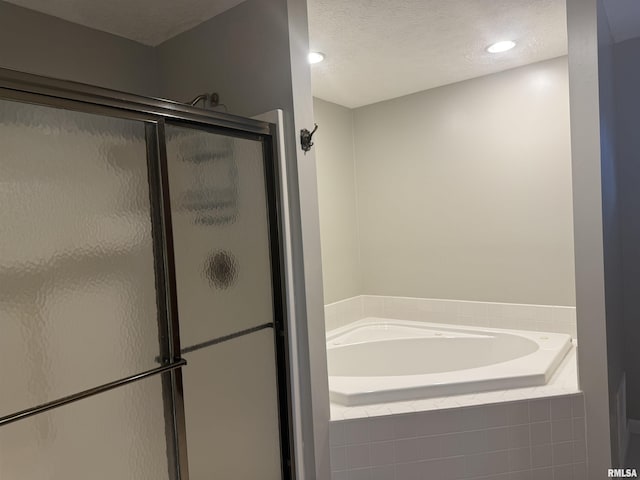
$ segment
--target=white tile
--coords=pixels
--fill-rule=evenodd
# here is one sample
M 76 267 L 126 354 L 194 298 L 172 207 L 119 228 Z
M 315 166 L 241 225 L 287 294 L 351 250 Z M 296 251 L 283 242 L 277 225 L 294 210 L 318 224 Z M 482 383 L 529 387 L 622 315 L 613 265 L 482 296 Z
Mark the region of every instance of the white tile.
M 549 405 L 549 398 L 541 398 L 539 399 L 529 401 L 529 415 L 531 419 L 531 422 L 542 422 L 551 419 L 551 411 Z
M 370 471 L 370 480 L 395 480 L 395 465 L 388 465 L 386 466 L 372 467 Z
M 465 433 L 454 433 L 440 436 L 441 453 L 443 457 L 451 457 L 465 454 Z
M 553 314 L 552 318 L 554 322 L 559 322 L 568 324 L 575 321 L 575 307 L 553 307 Z
M 472 407 L 466 407 L 460 412 L 462 416 L 464 422 L 464 426 L 465 430 L 474 430 L 481 429 L 486 427 L 486 417 L 484 409 L 482 406 L 474 406 Z
M 552 434 L 552 442 L 555 443 L 569 441 L 573 440 L 572 427 L 572 419 L 565 419 L 563 420 L 553 421 L 551 426 Z
M 524 319 L 533 319 L 533 315 L 530 310 L 528 310 L 526 306 L 517 304 L 504 304 L 502 312 L 504 317 L 510 320 L 515 321 L 520 321 Z
M 463 437 L 464 451 L 465 454 L 472 454 L 485 452 L 487 451 L 486 430 L 477 430 L 463 433 L 464 439 Z
M 348 480 L 370 480 L 370 475 L 371 471 L 370 468 L 360 468 L 362 469 L 357 469 L 349 470 L 348 473 Z
M 370 422 L 366 419 L 357 419 L 343 422 L 344 424 L 344 437 L 346 445 L 360 444 L 369 442 L 369 426 Z
M 394 426 L 395 420 L 393 416 L 384 416 L 382 417 L 375 417 L 370 419 L 369 424 L 369 437 L 372 442 L 394 439 Z
M 410 439 L 403 439 L 394 441 L 395 449 L 395 456 L 396 462 L 401 463 L 406 463 L 421 460 L 420 453 L 420 444 L 417 438 Z
M 585 420 L 582 418 L 574 418 L 572 421 L 572 425 L 573 439 L 576 441 L 585 441 Z
M 465 315 L 477 318 L 488 318 L 488 304 L 484 302 L 463 301 L 458 303 L 458 311 L 459 315 Z
M 580 463 L 578 464 L 574 464 L 573 467 L 573 472 L 574 478 L 575 480 L 579 480 L 586 479 L 587 477 L 587 472 L 586 463 Z
M 514 448 L 529 447 L 530 443 L 530 428 L 528 424 L 524 425 L 513 426 L 509 427 L 509 436 L 510 448 Z
M 331 314 L 335 315 L 336 309 L 336 303 L 331 303 L 333 304 L 328 304 L 324 306 L 325 315 Z
M 572 459 L 574 463 L 579 463 L 586 462 L 586 446 L 584 441 L 578 442 L 573 442 L 573 455 Z
M 475 317 L 468 315 L 458 314 L 456 323 L 461 325 L 472 326 L 478 326 L 479 324 Z
M 552 447 L 550 443 L 545 445 L 531 446 L 532 466 L 534 468 L 547 467 L 553 465 L 553 458 Z
M 541 305 L 532 306 L 534 316 L 533 318 L 537 321 L 542 321 L 540 322 L 548 321 L 552 321 L 553 311 L 554 307 Z
M 495 319 L 501 318 L 505 316 L 504 307 L 505 304 L 499 303 L 487 303 L 487 315 L 490 320 Z
M 332 480 L 348 480 L 348 475 L 347 471 L 340 471 L 338 472 L 332 472 L 331 476 Z
M 343 419 L 347 420 L 350 419 L 359 419 L 368 418 L 368 413 L 366 408 L 360 407 L 347 407 L 343 409 L 342 414 Z
M 445 456 L 442 454 L 441 437 L 439 436 L 431 436 L 427 437 L 422 437 L 417 439 L 419 454 L 421 460 L 426 460 L 438 458 Z
M 384 314 L 385 318 L 393 318 L 391 319 L 401 318 L 402 306 L 402 300 L 397 297 L 391 297 L 385 296 L 384 298 L 383 296 Z
M 415 409 L 411 402 L 394 402 L 389 404 L 389 410 L 395 415 L 411 413 L 415 413 Z
M 431 398 L 429 399 L 425 399 L 421 400 L 413 401 L 411 403 L 415 411 L 418 412 L 439 409 L 440 406 L 437 400 Z
M 344 422 L 330 422 L 330 446 L 340 446 L 345 444 Z
M 551 428 L 551 422 L 540 422 L 536 423 L 532 423 L 530 426 L 531 438 L 531 445 L 539 445 L 552 443 Z
M 566 396 L 562 397 L 552 398 L 550 401 L 551 419 L 555 420 L 571 418 L 572 414 L 571 405 L 571 398 Z
M 553 480 L 553 469 L 550 467 L 546 467 L 548 468 L 534 469 L 532 471 L 532 480 Z
M 466 475 L 470 477 L 486 475 L 490 473 L 490 469 L 491 467 L 489 454 L 480 454 L 478 455 L 471 455 L 465 456 L 465 471 Z M 508 456 L 507 458 L 507 465 L 508 463 Z
M 531 452 L 530 448 L 521 448 L 509 450 L 508 454 L 509 462 L 509 471 L 517 471 L 529 469 L 531 468 Z
M 337 315 L 334 308 L 329 309 L 328 307 L 325 307 L 325 331 L 328 332 L 337 328 L 338 328 Z
M 413 462 L 411 463 L 404 463 L 395 465 L 395 476 L 396 480 L 423 480 L 423 465 L 418 462 Z
M 394 438 L 399 439 L 403 439 L 417 437 L 423 435 L 423 432 L 421 432 L 420 423 L 418 420 L 418 414 L 414 413 L 409 413 L 405 414 L 394 416 Z
M 363 304 L 361 295 L 350 299 L 345 302 L 343 311 L 344 319 L 345 324 L 350 323 L 362 319 L 364 315 L 363 312 Z
M 463 418 L 458 409 L 450 409 L 446 410 L 442 410 L 429 412 L 420 416 L 420 427 L 422 432 L 427 435 L 450 433 L 465 431 L 465 423 Z
M 345 447 L 346 451 L 346 457 L 347 465 L 348 469 L 362 468 L 370 466 L 370 449 L 369 444 L 362 444 L 360 445 L 352 445 Z
M 509 427 L 500 427 L 498 428 L 491 428 L 486 431 L 486 447 L 488 452 L 494 451 L 505 450 L 509 448 Z
M 330 458 L 331 470 L 334 471 L 343 470 L 347 468 L 346 455 L 346 447 L 330 447 Z
M 564 465 L 562 466 L 554 466 L 553 471 L 553 480 L 573 480 L 573 465 Z
M 516 402 L 506 405 L 508 420 L 510 425 L 517 425 L 528 424 L 530 420 L 529 410 L 529 406 L 528 401 L 523 401 L 521 402 Z
M 402 305 L 402 312 L 406 317 L 407 320 L 420 321 L 428 321 L 430 317 L 430 312 L 425 310 L 425 300 L 417 298 L 411 298 L 409 299 L 405 299 Z
M 479 402 L 475 394 L 466 394 L 462 395 L 456 395 L 455 400 L 459 406 L 477 406 Z M 484 410 L 482 413 L 483 419 L 483 423 L 484 421 L 486 425 L 486 420 L 483 418 L 486 416 Z
M 366 405 L 366 410 L 369 417 L 374 417 L 387 416 L 392 415 L 392 412 L 388 405 L 384 404 L 375 404 L 371 405 Z
M 475 455 L 469 455 L 465 456 L 466 466 L 465 464 L 466 474 L 470 476 L 478 476 L 492 474 L 505 473 L 509 471 L 509 457 L 507 451 L 501 451 L 499 452 L 486 453 Z
M 371 296 L 367 295 L 362 297 L 363 301 L 363 313 L 364 317 L 380 317 L 384 316 L 384 297 L 378 296 Z
M 571 401 L 572 407 L 572 417 L 585 417 L 584 402 L 584 395 L 577 395 L 572 397 Z
M 532 480 L 532 474 L 531 470 L 524 470 L 522 471 L 516 472 L 512 472 L 507 476 L 508 480 Z
M 396 459 L 395 452 L 395 442 L 391 441 L 387 442 L 382 442 L 370 443 L 371 466 L 377 466 L 390 465 L 395 463 Z
M 434 472 L 434 476 L 438 475 L 443 480 L 457 480 L 465 477 L 466 466 L 465 457 L 462 456 L 453 457 L 445 458 L 430 462 L 428 465 L 432 470 L 425 470 L 425 472 Z M 423 478 L 426 480 L 430 479 L 429 474 Z
M 552 444 L 553 466 L 571 464 L 573 463 L 573 442 L 563 442 L 563 443 Z
M 486 427 L 498 427 L 505 426 L 509 424 L 509 415 L 507 409 L 505 409 L 503 404 L 491 404 L 485 406 Z

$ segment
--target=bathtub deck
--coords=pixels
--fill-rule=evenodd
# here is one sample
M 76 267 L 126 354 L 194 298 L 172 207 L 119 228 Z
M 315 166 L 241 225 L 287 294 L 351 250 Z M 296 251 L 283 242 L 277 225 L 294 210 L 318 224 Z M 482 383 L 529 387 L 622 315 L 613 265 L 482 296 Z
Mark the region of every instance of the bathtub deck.
M 474 394 L 456 395 L 419 400 L 396 402 L 349 407 L 331 403 L 331 421 L 339 420 L 379 416 L 393 414 L 416 412 L 485 404 L 534 398 L 573 394 L 580 392 L 577 381 L 576 344 L 574 339 L 573 347 L 560 365 L 547 385 L 540 386 L 478 393 Z

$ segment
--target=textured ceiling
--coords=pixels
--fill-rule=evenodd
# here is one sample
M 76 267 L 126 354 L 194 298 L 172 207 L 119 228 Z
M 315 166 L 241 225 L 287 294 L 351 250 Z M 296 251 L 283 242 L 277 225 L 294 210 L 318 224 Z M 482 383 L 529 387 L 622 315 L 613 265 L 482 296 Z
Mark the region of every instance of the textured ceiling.
M 328 56 L 324 62 L 311 66 L 314 96 L 350 107 L 360 106 L 566 54 L 567 50 L 565 0 L 308 0 L 311 49 L 323 52 Z M 154 46 L 238 4 L 244 0 L 7 0 L 15 4 L 143 43 Z M 497 55 L 488 54 L 484 49 L 491 43 L 505 38 L 517 40 L 518 45 L 513 51 Z M 605 0 L 609 3 L 620 2 L 638 7 L 640 0 Z M 628 20 L 620 30 L 622 36 L 627 35 L 632 29 Z
M 144 44 L 154 46 L 215 16 L 239 4 L 245 0 L 7 0 L 8 2 L 96 29 L 134 40 Z
M 640 37 L 640 1 L 636 0 L 604 0 L 604 5 L 608 19 L 611 32 L 614 42 L 620 42 L 635 38 Z
M 566 0 L 308 0 L 311 49 L 327 54 L 325 61 L 312 66 L 313 91 L 316 97 L 349 107 L 356 107 L 479 76 L 567 54 Z M 484 51 L 488 45 L 502 39 L 512 39 L 518 42 L 517 48 L 495 56 Z

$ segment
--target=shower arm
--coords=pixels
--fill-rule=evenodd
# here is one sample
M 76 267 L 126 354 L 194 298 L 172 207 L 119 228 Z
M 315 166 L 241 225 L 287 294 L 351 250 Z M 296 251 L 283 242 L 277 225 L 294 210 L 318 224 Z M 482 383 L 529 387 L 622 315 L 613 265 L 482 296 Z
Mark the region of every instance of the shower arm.
M 219 105 L 219 97 L 218 93 L 213 93 L 207 93 L 198 95 L 190 101 L 185 103 L 191 106 L 195 106 L 201 101 L 205 101 L 205 108 L 208 101 L 213 108 Z

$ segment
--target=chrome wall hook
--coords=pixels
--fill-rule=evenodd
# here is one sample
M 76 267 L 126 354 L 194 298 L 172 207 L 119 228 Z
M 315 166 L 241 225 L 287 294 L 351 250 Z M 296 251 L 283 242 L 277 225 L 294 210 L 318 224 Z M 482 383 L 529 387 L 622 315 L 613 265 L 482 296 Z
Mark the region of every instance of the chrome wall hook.
M 312 137 L 318 128 L 318 124 L 314 124 L 314 128 L 312 132 L 307 129 L 302 129 L 300 133 L 300 140 L 302 149 L 305 153 L 309 151 L 314 144 L 312 141 Z

